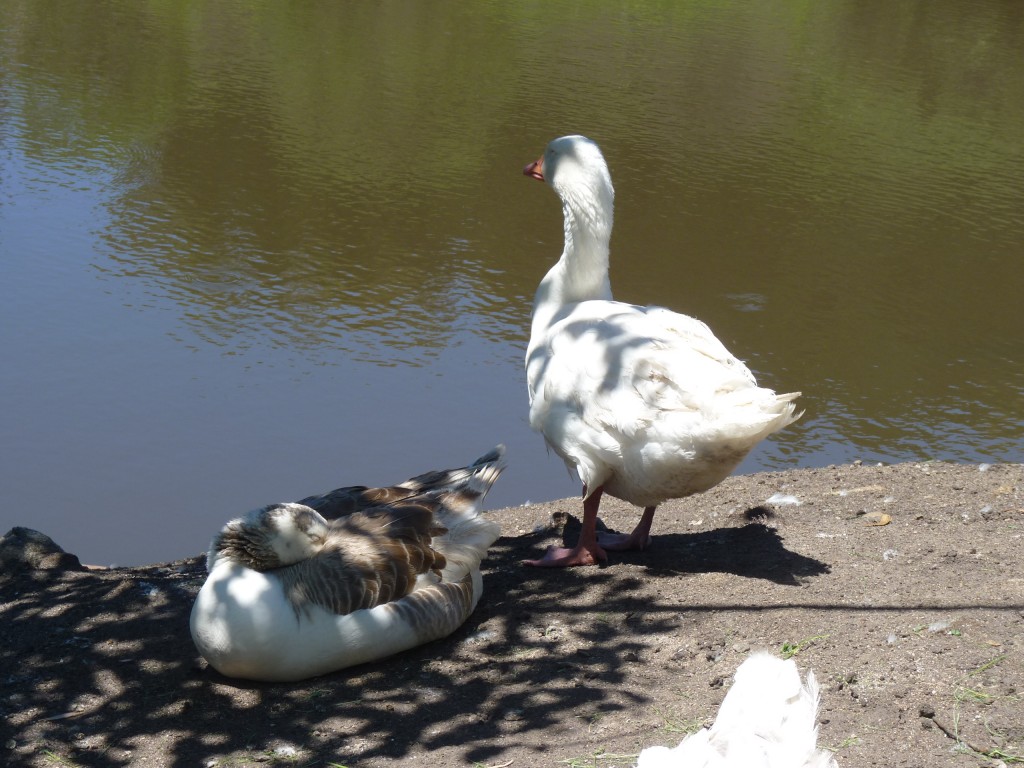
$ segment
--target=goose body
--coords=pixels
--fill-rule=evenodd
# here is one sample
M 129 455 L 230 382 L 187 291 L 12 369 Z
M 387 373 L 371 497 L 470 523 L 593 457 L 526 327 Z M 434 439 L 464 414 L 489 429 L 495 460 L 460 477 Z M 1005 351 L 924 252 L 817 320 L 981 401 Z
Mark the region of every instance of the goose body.
M 582 136 L 566 136 L 550 142 L 542 158 L 526 167 L 523 173 L 547 182 L 561 198 L 566 239 L 562 256 L 541 281 L 535 296 L 526 360 L 531 426 L 581 479 L 584 487 L 584 521 L 579 545 L 570 549 L 555 548 L 533 565 L 587 565 L 606 559 L 605 549 L 642 549 L 647 546 L 655 507 L 664 501 L 704 491 L 725 479 L 760 440 L 794 421 L 796 392 L 782 395 L 758 386 L 748 367 L 729 352 L 704 322 L 664 308 L 613 301 L 608 274 L 614 193 L 606 163 L 596 144 Z M 603 492 L 645 508 L 641 522 L 631 535 L 596 535 L 597 512 Z
M 451 634 L 470 616 L 482 593 L 481 561 L 501 532 L 498 525 L 480 515 L 480 503 L 505 466 L 501 446 L 462 469 L 428 473 L 389 488 L 348 487 L 293 503 L 269 505 L 228 523 L 214 539 L 207 559 L 208 577 L 194 603 L 190 624 L 193 641 L 210 665 L 226 676 L 266 681 L 295 681 L 381 658 Z
M 831 752 L 817 748 L 817 713 L 819 701 L 819 687 L 812 671 L 802 683 L 794 660 L 781 660 L 765 651 L 750 655 L 737 670 L 734 683 L 723 701 L 713 725 L 688 736 L 674 749 L 661 746 L 644 749 L 639 756 L 637 768 L 836 768 L 836 762 Z

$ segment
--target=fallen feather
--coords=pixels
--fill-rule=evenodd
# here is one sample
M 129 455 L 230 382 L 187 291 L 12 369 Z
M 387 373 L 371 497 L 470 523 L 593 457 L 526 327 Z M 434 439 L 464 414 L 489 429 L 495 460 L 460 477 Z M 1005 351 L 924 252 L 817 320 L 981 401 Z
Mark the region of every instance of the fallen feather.
M 767 499 L 765 503 L 776 505 L 800 505 L 801 503 L 799 499 L 795 496 L 781 493 L 776 493 Z
M 831 492 L 832 495 L 845 496 L 849 494 L 857 493 L 870 492 L 883 491 L 886 489 L 881 485 L 869 485 L 850 489 L 843 489 Z

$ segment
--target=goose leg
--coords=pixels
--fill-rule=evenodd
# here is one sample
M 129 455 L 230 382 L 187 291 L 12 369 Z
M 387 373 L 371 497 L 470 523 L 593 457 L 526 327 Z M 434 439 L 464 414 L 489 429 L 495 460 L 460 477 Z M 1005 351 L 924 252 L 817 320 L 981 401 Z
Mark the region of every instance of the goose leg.
M 598 537 L 599 545 L 605 549 L 617 551 L 630 550 L 644 550 L 651 542 L 650 532 L 652 525 L 656 506 L 652 506 L 645 509 L 639 522 L 631 534 L 618 534 L 602 532 Z
M 598 511 L 603 490 L 599 487 L 594 493 L 584 499 L 582 529 L 578 543 L 572 548 L 550 546 L 543 558 L 523 561 L 525 565 L 544 567 L 561 567 L 591 565 L 607 560 L 607 555 L 598 542 L 596 527 Z

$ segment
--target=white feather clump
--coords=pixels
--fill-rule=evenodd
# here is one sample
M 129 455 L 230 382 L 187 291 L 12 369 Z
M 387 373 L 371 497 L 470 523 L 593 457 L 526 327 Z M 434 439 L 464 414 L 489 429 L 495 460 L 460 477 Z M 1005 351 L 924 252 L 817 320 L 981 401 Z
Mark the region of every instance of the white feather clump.
M 675 748 L 660 746 L 646 748 L 639 756 L 637 768 L 837 768 L 833 753 L 817 748 L 817 713 L 819 701 L 819 688 L 813 672 L 808 672 L 805 683 L 801 681 L 795 662 L 778 658 L 767 652 L 755 652 L 737 670 L 734 683 L 723 701 L 713 725 L 688 736 Z

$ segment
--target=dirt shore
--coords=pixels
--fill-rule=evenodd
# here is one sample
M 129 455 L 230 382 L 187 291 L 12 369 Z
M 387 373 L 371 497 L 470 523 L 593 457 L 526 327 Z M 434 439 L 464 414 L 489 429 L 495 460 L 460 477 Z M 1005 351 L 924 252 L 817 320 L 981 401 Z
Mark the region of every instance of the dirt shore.
M 614 554 L 606 567 L 543 572 L 518 564 L 563 536 L 551 523 L 569 516 L 564 535 L 575 540 L 579 505 L 574 499 L 492 512 L 504 531 L 485 564 L 485 593 L 475 614 L 451 637 L 387 660 L 297 684 L 249 684 L 222 678 L 198 657 L 188 633 L 188 611 L 205 575 L 201 557 L 151 566 L 97 571 L 7 567 L 0 577 L 0 764 L 36 766 L 235 766 L 283 764 L 371 768 L 390 765 L 608 768 L 631 766 L 643 746 L 674 743 L 713 718 L 738 664 L 755 648 L 793 654 L 802 670 L 813 669 L 822 685 L 820 743 L 837 751 L 839 766 L 996 766 L 1024 760 L 1024 466 L 925 464 L 878 467 L 855 465 L 733 477 L 706 494 L 664 505 L 656 516 L 654 545 L 645 553 Z M 630 530 L 639 512 L 608 499 L 601 516 L 610 529 Z

